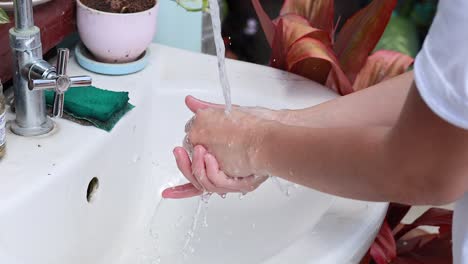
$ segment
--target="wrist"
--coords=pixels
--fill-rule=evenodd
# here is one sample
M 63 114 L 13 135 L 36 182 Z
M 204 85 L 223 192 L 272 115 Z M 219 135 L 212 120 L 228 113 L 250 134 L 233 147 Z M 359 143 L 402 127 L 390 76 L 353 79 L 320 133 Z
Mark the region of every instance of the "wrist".
M 260 122 L 260 123 L 252 134 L 252 138 L 250 146 L 248 153 L 251 167 L 254 175 L 263 176 L 269 176 L 268 158 L 268 154 L 270 147 L 271 142 L 270 138 L 276 128 L 280 123 L 276 121 L 265 120 Z
M 276 117 L 276 119 L 275 120 L 280 123 L 286 125 L 297 125 L 298 121 L 298 114 L 300 110 L 280 109 L 282 110 L 277 110 Z

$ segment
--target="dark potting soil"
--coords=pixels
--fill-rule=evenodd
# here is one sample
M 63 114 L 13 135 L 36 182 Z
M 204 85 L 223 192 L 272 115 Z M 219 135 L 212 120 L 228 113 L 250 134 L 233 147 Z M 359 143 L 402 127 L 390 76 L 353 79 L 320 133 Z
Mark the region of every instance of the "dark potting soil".
M 105 12 L 116 13 L 134 13 L 143 11 L 147 10 L 151 8 L 156 4 L 156 0 L 81 0 L 82 3 L 90 8 Z

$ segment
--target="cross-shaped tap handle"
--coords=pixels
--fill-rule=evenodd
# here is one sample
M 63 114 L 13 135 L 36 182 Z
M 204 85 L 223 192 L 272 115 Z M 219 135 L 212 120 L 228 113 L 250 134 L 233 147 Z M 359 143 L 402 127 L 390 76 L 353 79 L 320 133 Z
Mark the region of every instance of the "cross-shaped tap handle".
M 67 69 L 69 57 L 69 50 L 63 48 L 58 50 L 58 56 L 55 74 L 52 74 L 52 78 L 42 79 L 37 79 L 31 80 L 30 85 L 30 90 L 54 90 L 54 94 L 53 117 L 62 117 L 63 113 L 64 105 L 64 96 L 66 91 L 71 87 L 83 87 L 88 86 L 92 84 L 92 78 L 89 76 L 75 76 L 71 77 L 67 76 Z

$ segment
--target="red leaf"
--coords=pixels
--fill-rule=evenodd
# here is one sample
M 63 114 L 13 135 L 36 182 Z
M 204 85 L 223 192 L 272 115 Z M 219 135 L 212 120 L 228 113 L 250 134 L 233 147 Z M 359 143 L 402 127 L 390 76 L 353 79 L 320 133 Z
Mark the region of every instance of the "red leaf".
M 312 27 L 308 23 L 304 18 L 296 15 L 287 15 L 280 18 L 276 21 L 276 26 L 275 37 L 273 42 L 272 53 L 271 66 L 284 70 L 288 70 L 286 66 L 286 57 L 293 44 L 303 38 L 308 37 L 317 39 L 326 45 L 331 45 L 329 37 L 326 32 Z M 326 71 L 323 78 L 324 78 L 328 75 L 328 71 Z
M 284 30 L 284 20 L 279 20 L 276 26 L 276 30 L 274 35 L 274 39 L 272 45 L 272 49 L 270 65 L 275 68 L 283 70 L 287 70 L 286 63 L 286 59 L 285 52 L 286 50 L 285 45 L 283 40 Z
M 310 23 L 314 27 L 326 31 L 329 35 L 333 32 L 334 26 L 334 0 L 316 0 L 312 1 L 308 0 L 285 0 L 282 8 L 280 12 L 280 16 L 288 14 L 296 14 L 305 17 Z
M 259 1 L 260 0 L 252 0 L 252 3 L 255 10 L 259 19 L 261 25 L 266 36 L 267 40 L 271 47 L 272 46 L 275 32 L 275 27 L 273 23 L 270 18 L 264 10 Z
M 296 41 L 304 37 L 309 37 L 314 38 L 320 40 L 324 44 L 331 47 L 331 39 L 328 33 L 325 31 L 312 26 L 302 17 L 297 15 L 291 15 L 287 15 L 280 18 L 282 20 L 284 20 L 284 25 L 286 30 L 284 30 L 284 41 L 288 43 L 289 47 Z
M 337 59 L 330 47 L 325 46 L 320 40 L 307 37 L 299 40 L 292 45 L 287 55 L 287 68 L 288 70 L 319 82 L 325 79 L 330 68 L 346 81 L 346 77 L 340 68 Z M 338 89 L 337 92 L 341 92 Z
M 397 242 L 397 254 L 400 255 L 407 254 L 412 252 L 416 250 L 428 242 L 439 237 L 437 234 L 426 234 L 424 235 L 420 235 L 407 240 L 402 239 Z
M 453 211 L 444 209 L 436 208 L 431 208 L 422 215 L 411 224 L 405 226 L 399 231 L 395 235 L 395 239 L 397 240 L 404 236 L 407 233 L 413 229 L 423 225 L 430 226 L 436 226 L 440 227 L 440 233 L 445 236 L 448 232 L 450 234 L 450 228 L 452 224 L 453 215 Z
M 411 206 L 407 205 L 392 203 L 391 203 L 387 212 L 386 219 L 387 223 L 388 223 L 391 230 L 394 230 L 402 220 L 409 211 L 411 208 Z
M 385 221 L 382 226 L 373 245 L 371 247 L 370 253 L 372 257 L 377 264 L 386 264 L 396 258 L 396 244 L 393 235 L 392 231 L 389 226 L 387 222 Z
M 406 72 L 409 67 L 413 64 L 414 59 L 404 54 L 398 52 L 385 50 L 381 50 L 376 52 L 367 59 L 366 63 L 359 73 L 353 85 L 353 89 L 356 91 L 369 87 L 385 80 L 389 79 Z
M 374 0 L 367 6 L 358 12 L 345 23 L 336 40 L 335 51 L 340 61 L 343 70 L 346 74 L 351 82 L 353 83 L 357 75 L 366 62 L 367 58 L 374 48 L 380 39 L 388 23 L 392 13 L 397 3 L 397 0 Z
M 416 247 L 412 250 L 404 251 L 402 250 L 398 257 L 392 264 L 401 264 L 405 263 L 412 264 L 451 264 L 453 260 L 452 249 L 451 234 L 448 234 L 444 236 L 432 235 L 428 235 L 414 238 L 408 241 L 408 245 L 413 244 L 420 244 L 420 246 Z
M 346 75 L 341 68 L 341 67 L 338 66 L 339 69 L 335 70 L 335 68 L 332 69 L 327 77 L 326 86 L 336 91 L 341 95 L 346 95 L 351 93 L 354 92 L 351 83 Z

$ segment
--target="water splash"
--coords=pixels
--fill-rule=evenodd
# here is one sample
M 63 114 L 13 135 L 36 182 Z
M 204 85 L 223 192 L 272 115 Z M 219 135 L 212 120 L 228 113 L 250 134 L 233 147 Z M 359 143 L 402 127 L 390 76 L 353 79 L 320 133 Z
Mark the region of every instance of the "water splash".
M 189 252 L 191 246 L 190 245 L 193 238 L 195 234 L 196 230 L 198 226 L 199 217 L 201 212 L 203 202 L 201 198 L 198 202 L 198 205 L 195 213 L 193 217 L 192 224 L 190 230 L 187 232 L 183 248 L 182 249 L 182 250 L 185 256 L 187 252 L 188 250 Z
M 160 240 L 159 234 L 154 228 L 151 223 L 147 229 L 148 234 L 145 234 L 144 245 L 143 247 L 139 249 L 141 256 L 139 264 L 159 264 L 161 261 L 159 250 Z M 150 222 L 154 223 L 157 213 L 162 204 L 164 200 L 162 199 L 156 206 L 154 209 L 153 215 Z
M 221 33 L 221 25 L 220 10 L 218 0 L 209 0 L 210 8 L 210 14 L 212 23 L 214 40 L 215 42 L 218 64 L 219 76 L 225 102 L 226 107 L 224 111 L 228 114 L 230 113 L 232 108 L 231 97 L 230 84 L 227 75 L 225 61 L 225 47 L 223 39 Z
M 211 197 L 212 193 L 202 194 L 201 200 L 203 201 L 203 205 L 202 209 L 203 217 L 202 227 L 207 228 L 208 226 L 207 216 L 208 210 L 208 204 L 209 200 Z
M 239 193 L 239 200 L 243 200 L 243 199 L 246 195 L 246 193 Z
M 294 183 L 282 181 L 277 177 L 273 176 L 270 176 L 270 179 L 277 185 L 279 189 L 285 196 L 289 197 L 291 194 L 291 189 L 296 188 L 297 188 Z
M 187 232 L 184 244 L 182 251 L 183 257 L 186 258 L 188 253 L 192 254 L 196 251 L 192 244 L 194 238 L 196 234 L 197 229 L 199 225 L 200 217 L 203 213 L 202 227 L 208 227 L 207 217 L 208 203 L 210 198 L 212 194 L 210 193 L 205 193 L 200 196 L 195 214 L 194 214 L 191 227 L 189 231 Z

